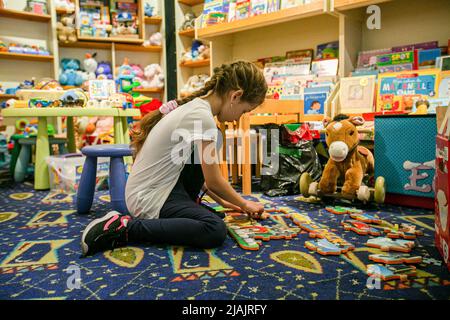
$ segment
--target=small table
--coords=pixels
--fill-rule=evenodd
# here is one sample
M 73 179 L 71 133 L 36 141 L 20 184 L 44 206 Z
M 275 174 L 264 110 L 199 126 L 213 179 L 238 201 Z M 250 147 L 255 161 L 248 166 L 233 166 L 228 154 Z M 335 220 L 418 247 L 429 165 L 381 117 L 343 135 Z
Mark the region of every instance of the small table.
M 35 184 L 34 186 L 36 190 L 45 190 L 50 188 L 49 181 L 48 167 L 46 159 L 50 154 L 48 139 L 47 124 L 47 117 L 58 117 L 67 116 L 67 128 L 68 150 L 71 153 L 76 152 L 75 136 L 74 128 L 73 117 L 81 117 L 110 116 L 114 117 L 114 129 L 115 143 L 120 144 L 130 144 L 130 139 L 127 129 L 127 117 L 133 117 L 140 116 L 140 109 L 129 109 L 123 110 L 119 108 L 73 108 L 66 107 L 62 108 L 6 108 L 1 111 L 2 117 L 13 117 L 38 118 L 38 129 L 36 147 Z

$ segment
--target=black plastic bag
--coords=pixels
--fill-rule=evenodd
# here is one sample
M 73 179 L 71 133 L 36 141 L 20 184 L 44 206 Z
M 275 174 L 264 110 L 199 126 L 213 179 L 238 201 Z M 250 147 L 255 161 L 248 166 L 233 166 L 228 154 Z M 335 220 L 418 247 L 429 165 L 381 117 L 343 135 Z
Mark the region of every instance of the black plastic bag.
M 278 171 L 273 175 L 261 175 L 261 190 L 268 196 L 277 196 L 294 195 L 300 193 L 299 186 L 300 177 L 303 172 L 308 172 L 313 180 L 320 179 L 322 172 L 322 167 L 320 163 L 318 155 L 315 149 L 313 140 L 307 140 L 303 138 L 309 134 L 304 134 L 305 132 L 300 130 L 299 126 L 297 130 L 292 130 L 292 125 L 284 125 L 279 127 L 280 131 L 280 143 L 277 150 L 272 150 L 272 153 L 278 153 Z M 276 163 L 267 162 L 263 164 L 263 173 L 268 171 L 273 173 Z M 268 134 L 268 145 L 271 145 L 270 141 L 271 137 Z

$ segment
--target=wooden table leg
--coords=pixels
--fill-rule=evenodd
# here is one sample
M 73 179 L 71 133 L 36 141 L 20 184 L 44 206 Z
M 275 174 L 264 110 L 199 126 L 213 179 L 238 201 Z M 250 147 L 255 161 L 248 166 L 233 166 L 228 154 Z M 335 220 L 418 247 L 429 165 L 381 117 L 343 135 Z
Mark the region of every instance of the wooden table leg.
M 67 133 L 67 142 L 68 152 L 70 153 L 74 153 L 78 150 L 76 150 L 75 133 L 73 118 L 72 116 L 68 116 L 66 119 Z
M 36 190 L 42 190 L 49 189 L 50 186 L 49 181 L 49 176 L 48 167 L 46 159 L 50 154 L 50 149 L 48 136 L 47 125 L 47 117 L 38 117 L 38 129 L 36 147 L 35 175 L 35 181 L 34 185 Z
M 123 132 L 122 127 L 121 118 L 117 116 L 114 116 L 114 143 L 116 144 L 120 144 L 124 143 L 123 140 Z
M 241 117 L 242 125 L 242 132 L 243 136 L 242 138 L 243 144 L 242 142 L 243 150 L 243 161 L 242 165 L 243 169 L 242 176 L 242 191 L 244 195 L 251 195 L 251 158 L 250 123 L 250 115 L 245 115 Z

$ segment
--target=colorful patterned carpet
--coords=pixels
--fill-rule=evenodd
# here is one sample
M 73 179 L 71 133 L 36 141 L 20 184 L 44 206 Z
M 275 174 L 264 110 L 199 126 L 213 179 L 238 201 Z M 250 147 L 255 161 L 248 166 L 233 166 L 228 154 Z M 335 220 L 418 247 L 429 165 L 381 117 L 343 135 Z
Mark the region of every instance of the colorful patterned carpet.
M 51 204 L 45 199 L 49 192 L 35 192 L 30 183 L 15 186 L 6 181 L 0 190 L 0 299 L 150 299 L 319 299 L 450 299 L 450 274 L 444 266 L 439 266 L 439 256 L 433 244 L 433 212 L 429 211 L 388 206 L 366 210 L 392 223 L 413 222 L 425 235 L 418 238 L 413 253 L 432 259 L 426 264 L 417 265 L 417 275 L 403 282 L 397 280 L 383 281 L 376 289 L 368 289 L 366 285 L 368 278 L 365 272 L 369 253 L 375 253 L 379 250 L 363 245 L 368 238 L 343 229 L 339 222 L 344 218 L 325 211 L 323 205 L 304 203 L 293 197 L 271 199 L 259 196 L 253 197 L 270 207 L 284 207 L 325 226 L 353 244 L 356 249 L 348 254 L 337 256 L 322 256 L 305 248 L 304 244 L 309 238 L 306 232 L 291 240 L 274 240 L 263 242 L 259 251 L 244 251 L 229 236 L 223 246 L 214 250 L 203 250 L 166 246 L 136 245 L 87 258 L 80 258 L 79 238 L 83 229 L 91 219 L 105 214 L 109 209 L 107 192 L 98 192 L 91 216 L 81 216 L 76 214 L 72 197 L 58 196 L 57 201 L 70 201 Z M 82 282 L 75 281 L 77 273 Z

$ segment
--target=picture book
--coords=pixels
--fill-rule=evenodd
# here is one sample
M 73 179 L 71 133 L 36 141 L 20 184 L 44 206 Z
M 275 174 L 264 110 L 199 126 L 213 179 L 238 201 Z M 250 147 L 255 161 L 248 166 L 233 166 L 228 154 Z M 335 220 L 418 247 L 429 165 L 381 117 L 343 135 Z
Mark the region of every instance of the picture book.
M 228 22 L 231 22 L 236 20 L 236 7 L 237 1 L 235 0 L 231 0 L 229 4 L 228 17 Z
M 307 115 L 324 115 L 325 113 L 325 104 L 328 96 L 328 92 L 309 92 L 311 88 L 305 88 L 304 91 L 304 114 Z
M 441 50 L 440 48 L 436 48 L 434 49 L 421 49 L 417 50 L 417 60 L 418 68 L 420 69 L 435 68 L 437 58 L 441 56 Z
M 285 73 L 285 67 L 284 63 L 280 62 L 272 62 L 270 63 L 266 63 L 263 71 L 267 84 L 272 84 L 277 76 L 284 75 Z
M 302 49 L 304 50 L 300 50 L 290 51 L 286 52 L 286 59 L 302 58 L 307 57 L 312 59 L 313 57 L 314 50 L 312 49 Z
M 420 43 L 408 45 L 398 46 L 392 48 L 392 52 L 399 52 L 412 51 L 416 49 L 419 50 L 424 50 L 436 48 L 438 47 L 438 41 L 432 41 L 428 42 Z
M 306 60 L 309 58 L 305 58 L 305 60 L 304 60 L 298 61 L 287 60 L 283 63 L 285 63 L 285 75 L 306 75 L 310 74 L 310 60 Z
M 240 20 L 248 18 L 250 15 L 250 6 L 251 8 L 250 0 L 245 0 L 241 1 L 237 1 L 236 6 L 236 20 Z
M 251 0 L 251 11 L 250 16 L 254 16 L 267 13 L 267 0 Z
M 270 13 L 278 11 L 280 7 L 280 0 L 268 0 L 267 3 L 267 12 Z
M 436 63 L 435 67 L 440 70 L 443 71 L 450 71 L 450 55 L 446 56 L 439 57 L 436 59 Z
M 444 71 L 446 72 L 441 72 L 440 79 L 440 83 L 438 89 L 438 97 L 441 98 L 446 98 L 450 97 L 450 71 Z
M 419 70 L 380 74 L 378 78 L 377 95 L 377 106 L 376 111 L 398 111 L 411 112 L 413 105 L 413 99 L 423 97 L 436 97 L 437 93 L 439 77 L 439 70 L 435 69 L 428 69 L 426 70 Z
M 433 98 L 423 97 L 417 98 L 417 97 L 413 99 L 413 106 L 411 114 L 436 114 L 436 108 L 441 106 L 445 106 L 445 107 L 449 106 L 450 100 L 450 98 Z
M 116 93 L 116 86 L 114 81 L 112 80 L 90 80 L 88 81 L 89 91 L 89 98 L 93 100 L 102 100 L 107 99 L 111 96 Z
M 414 51 L 406 51 L 402 52 L 398 52 L 380 55 L 377 56 L 377 66 L 380 67 L 393 65 L 410 64 L 414 64 L 415 60 L 415 58 Z
M 340 113 L 360 113 L 373 112 L 375 94 L 376 76 L 362 76 L 360 77 L 353 77 L 341 78 L 340 83 Z
M 339 56 L 339 41 L 335 41 L 333 42 L 332 42 L 321 44 L 317 46 L 316 56 L 316 60 L 325 59 L 329 59 L 338 58 Z
M 322 60 L 314 61 L 312 62 L 311 71 L 314 74 L 318 76 L 335 76 L 337 75 L 338 67 L 338 59 L 329 59 L 327 60 Z
M 379 55 L 383 55 L 387 54 L 392 53 L 392 49 L 388 48 L 389 49 L 381 49 L 377 50 L 363 51 L 359 52 L 358 57 L 357 68 L 365 68 L 375 66 L 377 62 L 377 56 Z
M 286 9 L 294 7 L 298 5 L 298 1 L 296 0 L 281 0 L 280 9 Z
M 381 73 L 388 73 L 406 71 L 410 71 L 414 69 L 414 64 L 412 63 L 407 63 L 403 64 L 391 65 L 382 66 L 378 67 L 378 72 Z
M 373 75 L 377 77 L 379 73 L 379 70 L 375 69 L 357 69 L 350 73 L 352 77 L 363 76 L 368 76 Z

